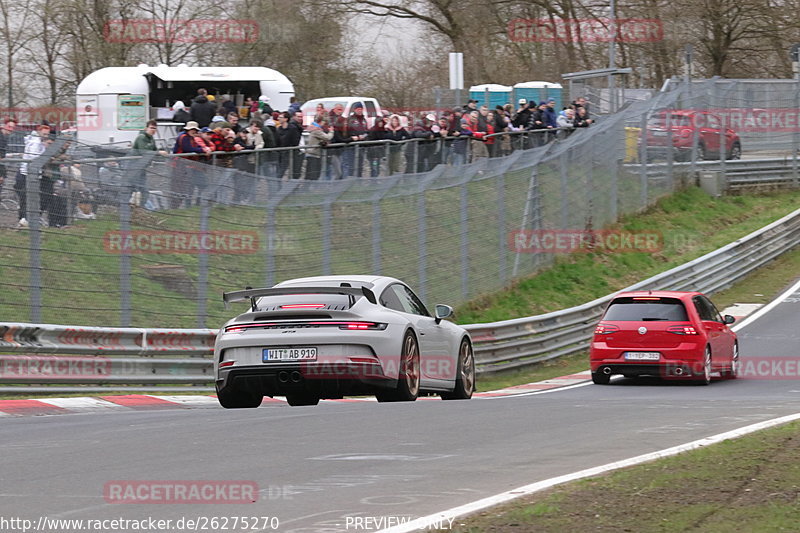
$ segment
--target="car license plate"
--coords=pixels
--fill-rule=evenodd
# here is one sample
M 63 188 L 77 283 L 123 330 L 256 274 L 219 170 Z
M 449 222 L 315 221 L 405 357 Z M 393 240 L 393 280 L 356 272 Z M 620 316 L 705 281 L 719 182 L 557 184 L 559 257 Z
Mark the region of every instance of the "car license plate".
M 311 360 L 317 360 L 317 347 L 292 347 L 290 348 L 264 348 L 262 352 L 262 362 L 278 361 Z
M 660 360 L 661 354 L 658 352 L 625 352 L 624 357 L 627 360 L 644 360 L 649 361 Z

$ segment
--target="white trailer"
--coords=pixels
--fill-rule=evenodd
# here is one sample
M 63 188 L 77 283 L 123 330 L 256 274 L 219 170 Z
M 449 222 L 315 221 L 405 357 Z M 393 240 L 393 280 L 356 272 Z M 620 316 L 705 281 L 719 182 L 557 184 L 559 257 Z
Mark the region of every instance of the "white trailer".
M 205 88 L 209 95 L 215 95 L 219 104 L 221 95 L 230 95 L 237 105 L 241 105 L 244 99 L 249 96 L 257 100 L 260 95 L 269 96 L 271 106 L 276 110 L 288 110 L 290 98 L 295 94 L 291 81 L 281 73 L 265 67 L 195 67 L 162 65 L 155 67 L 140 65 L 136 67 L 108 67 L 95 71 L 82 80 L 77 89 L 77 140 L 90 144 L 113 144 L 121 147 L 130 146 L 149 119 L 156 119 L 164 126 L 159 128 L 159 136 L 164 142 L 176 129 L 170 124 L 172 113 L 169 108 L 177 101 L 183 101 L 188 109 L 199 88 Z

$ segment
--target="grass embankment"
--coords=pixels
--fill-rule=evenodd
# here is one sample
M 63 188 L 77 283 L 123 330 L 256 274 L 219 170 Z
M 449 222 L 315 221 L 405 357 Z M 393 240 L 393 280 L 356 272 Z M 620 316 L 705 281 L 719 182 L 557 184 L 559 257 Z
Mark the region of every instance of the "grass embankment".
M 478 299 L 458 309 L 457 316 L 460 323 L 481 323 L 539 314 L 575 306 L 603 296 L 696 258 L 746 235 L 795 210 L 798 205 L 799 193 L 751 197 L 734 197 L 712 198 L 696 189 L 690 189 L 660 201 L 645 213 L 625 218 L 615 228 L 633 231 L 648 230 L 662 232 L 664 248 L 656 253 L 575 253 L 560 257 L 554 266 L 499 293 Z M 736 285 L 711 297 L 720 309 L 736 303 L 766 303 L 800 274 L 800 249 L 786 254 Z M 485 391 L 587 370 L 586 354 L 580 354 L 524 370 L 483 377 L 478 380 L 478 390 Z
M 720 533 L 798 531 L 800 517 L 798 494 L 800 483 L 800 464 L 797 460 L 800 449 L 800 422 L 786 425 L 664 459 L 554 488 L 455 522 L 454 533 L 528 533 L 599 532 L 675 533 L 689 531 Z

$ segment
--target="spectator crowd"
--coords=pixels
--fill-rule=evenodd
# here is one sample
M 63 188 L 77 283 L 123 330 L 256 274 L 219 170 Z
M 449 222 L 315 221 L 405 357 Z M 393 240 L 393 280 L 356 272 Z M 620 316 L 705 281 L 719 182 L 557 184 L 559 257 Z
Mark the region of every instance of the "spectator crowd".
M 422 173 L 442 164 L 460 165 L 482 159 L 505 156 L 517 149 L 533 148 L 567 136 L 575 129 L 587 127 L 593 123 L 586 98 L 578 98 L 567 107 L 557 110 L 554 98 L 537 102 L 520 99 L 516 108 L 509 104 L 492 109 L 471 99 L 466 105 L 438 113 L 424 112 L 419 115 L 390 113 L 368 119 L 362 104 L 355 103 L 346 117 L 344 104 L 336 103 L 328 110 L 321 103 L 305 121 L 300 102 L 293 97 L 286 111 L 272 109 L 268 96 L 246 98 L 244 109 L 236 107 L 230 98 L 222 97 L 220 103 L 204 89 L 199 89 L 189 106 L 179 100 L 172 107 L 178 133 L 170 152 L 183 155 L 171 159 L 170 209 L 196 204 L 208 186 L 206 173 L 196 171 L 196 164 L 208 164 L 244 171 L 233 173 L 233 203 L 253 203 L 255 196 L 257 175 L 281 179 L 334 180 L 349 177 L 375 177 L 400 173 Z M 68 207 L 63 202 L 76 206 L 75 218 L 93 218 L 98 202 L 103 202 L 103 187 L 90 189 L 82 178 L 80 163 L 69 164 L 63 150 L 52 158 L 40 174 L 40 205 L 42 225 L 59 226 L 66 224 Z M 26 204 L 28 161 L 41 155 L 52 141 L 49 124 L 42 124 L 26 137 L 22 163 L 17 171 L 14 189 L 19 199 L 19 227 L 27 227 Z M 128 174 L 129 186 L 124 193 L 132 205 L 148 205 L 148 191 L 145 167 Z M 155 138 L 159 123 L 151 119 L 132 145 L 135 153 L 168 153 L 158 150 Z M 100 182 L 121 182 L 121 170 L 115 161 L 109 161 L 99 170 Z M 0 130 L 0 157 L 5 157 L 9 137 L 17 122 L 8 117 Z M 0 164 L 0 189 L 6 177 L 6 167 Z M 118 198 L 104 198 L 111 203 Z

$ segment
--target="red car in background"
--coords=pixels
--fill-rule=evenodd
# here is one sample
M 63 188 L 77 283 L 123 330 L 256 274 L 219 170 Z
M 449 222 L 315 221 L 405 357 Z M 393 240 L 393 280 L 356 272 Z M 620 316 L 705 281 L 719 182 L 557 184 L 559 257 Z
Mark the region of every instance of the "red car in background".
M 725 378 L 736 378 L 739 372 L 738 337 L 727 327 L 736 320 L 730 315 L 722 317 L 713 304 L 706 296 L 698 292 L 666 291 L 621 292 L 610 303 L 596 328 L 590 348 L 590 363 L 593 382 L 597 384 L 608 384 L 612 375 L 621 374 L 626 377 L 651 376 L 670 378 L 686 378 L 708 385 L 711 380 L 711 373 L 717 371 Z
M 646 140 L 647 158 L 666 157 L 670 149 L 676 161 L 687 161 L 691 159 L 692 151 L 695 135 L 697 136 L 697 158 L 701 160 L 708 159 L 741 159 L 742 150 L 740 137 L 732 129 L 722 127 L 720 119 L 710 112 L 695 110 L 672 110 L 658 112 L 649 119 L 645 133 L 640 139 L 640 143 Z

